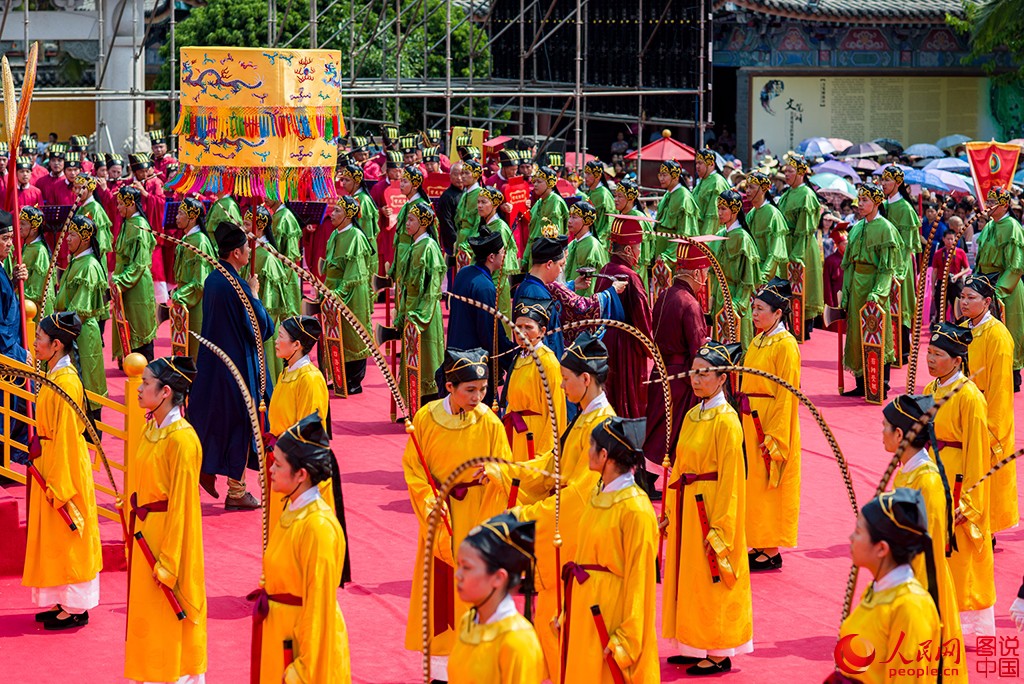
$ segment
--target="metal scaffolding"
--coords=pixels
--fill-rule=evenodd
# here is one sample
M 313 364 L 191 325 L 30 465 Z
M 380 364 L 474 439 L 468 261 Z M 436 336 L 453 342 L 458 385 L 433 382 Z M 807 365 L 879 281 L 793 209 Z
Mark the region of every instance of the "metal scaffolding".
M 626 85 L 601 85 L 590 59 L 605 47 L 589 45 L 596 30 L 590 12 L 599 0 L 388 0 L 349 4 L 348 16 L 338 21 L 339 0 L 308 0 L 308 20 L 299 32 L 282 39 L 283 24 L 297 7 L 289 0 L 281 17 L 277 0 L 268 0 L 267 47 L 289 48 L 299 44 L 341 50 L 347 85 L 343 88 L 344 114 L 351 127 L 399 122 L 398 105 L 388 109 L 386 117 L 371 117 L 363 105 L 367 100 L 417 101 L 422 113 L 422 127 L 450 130 L 453 125 L 499 128 L 506 134 L 561 138 L 578 153 L 588 151 L 588 121 L 620 122 L 636 126 L 638 141 L 643 142 L 643 126 L 678 126 L 692 131 L 694 144 L 700 144 L 710 117 L 711 14 L 709 0 L 689 0 L 684 11 L 693 13 L 683 36 L 696 36 L 679 59 L 692 55 L 695 76 L 690 83 L 649 85 L 648 74 L 660 59 L 647 53 L 654 40 L 681 28 L 663 23 L 676 0 L 664 0 L 654 8 L 651 0 L 639 0 L 621 10 L 637 30 L 636 72 Z M 94 0 L 99 40 L 94 88 L 36 88 L 34 98 L 41 101 L 94 101 L 99 103 L 170 101 L 172 113 L 178 108 L 174 78 L 170 90 L 146 90 L 136 76 L 143 72 L 147 42 L 166 41 L 170 46 L 169 66 L 173 74 L 177 68 L 176 21 L 173 0 Z M 119 26 L 126 7 L 140 8 L 144 4 L 146 13 L 132 11 L 131 46 L 135 76 L 124 89 L 102 88 L 119 28 L 103 26 L 113 18 Z M 571 63 L 571 79 L 543 79 L 545 49 L 556 45 Z M 646 104 L 656 98 L 693 102 L 691 116 L 649 116 Z M 453 56 L 453 34 L 468 24 L 479 29 L 460 60 Z M 422 50 L 423 74 L 415 76 L 403 72 L 403 55 L 416 55 Z M 494 73 L 496 51 L 509 60 L 518 62 L 518 73 Z M 25 45 L 36 39 L 26 1 L 22 2 Z M 444 50 L 443 75 L 432 75 L 428 64 Z M 376 75 L 367 76 L 367 59 L 376 52 L 381 55 Z M 133 136 L 141 133 L 136 115 L 132 122 Z M 495 13 L 504 13 L 500 26 L 494 21 Z M 443 35 L 435 28 L 443 15 Z M 615 114 L 604 105 L 616 101 Z M 622 104 L 633 100 L 636 108 Z

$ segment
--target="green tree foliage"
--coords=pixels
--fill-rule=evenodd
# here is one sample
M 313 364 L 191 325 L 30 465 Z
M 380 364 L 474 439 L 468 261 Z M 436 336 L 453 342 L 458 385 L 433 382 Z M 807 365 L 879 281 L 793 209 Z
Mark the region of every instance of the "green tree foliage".
M 445 75 L 446 0 L 403 0 L 400 18 L 394 0 L 339 0 L 318 21 L 318 38 L 322 48 L 340 50 L 343 82 L 352 81 L 353 69 L 358 79 L 401 79 L 408 82 L 425 78 L 443 79 Z M 176 46 L 262 47 L 267 44 L 268 0 L 208 0 L 207 4 L 193 10 L 176 28 Z M 465 10 L 452 5 L 452 79 L 469 77 L 471 61 L 473 77 L 482 78 L 490 73 L 490 58 L 485 30 L 466 20 Z M 398 117 L 402 130 L 419 130 L 423 124 L 424 99 L 406 99 L 380 98 L 344 103 L 344 114 L 349 118 L 354 103 L 356 117 L 392 121 L 399 107 Z M 308 47 L 308 3 L 295 0 L 276 0 L 279 36 L 275 46 L 296 49 Z M 164 60 L 155 88 L 170 88 L 169 41 L 159 49 Z M 477 98 L 473 103 L 474 114 L 486 115 L 489 103 L 483 98 Z M 169 105 L 163 105 L 160 111 L 165 123 L 170 121 Z M 443 102 L 432 102 L 432 111 L 443 111 Z M 396 53 L 401 50 L 400 77 Z M 470 104 L 463 102 L 458 104 L 464 112 Z M 329 0 L 321 0 L 321 5 L 326 6 Z
M 964 0 L 963 16 L 947 15 L 947 23 L 959 33 L 969 38 L 971 51 L 968 60 L 973 63 L 978 63 L 990 73 L 1003 81 L 1024 82 L 1024 0 L 990 0 L 979 2 Z M 995 74 L 1005 62 L 995 56 L 1004 51 L 1008 53 L 1009 63 L 1015 66 L 1016 70 Z

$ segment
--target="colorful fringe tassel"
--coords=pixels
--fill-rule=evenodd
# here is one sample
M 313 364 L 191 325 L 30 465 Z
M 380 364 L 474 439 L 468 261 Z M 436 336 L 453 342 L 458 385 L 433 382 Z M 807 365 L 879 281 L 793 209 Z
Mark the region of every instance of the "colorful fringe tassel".
M 257 108 L 253 107 L 241 108 L 229 107 L 219 108 L 182 106 L 179 119 L 173 134 L 199 140 L 217 140 L 243 138 L 259 138 L 295 136 L 301 139 L 316 138 L 331 141 L 347 132 L 339 106 L 305 107 L 294 108 L 278 107 Z
M 194 193 L 218 193 L 226 189 L 236 196 L 261 198 L 285 201 L 332 201 L 337 197 L 333 180 L 334 167 L 212 167 L 183 165 L 176 176 L 170 179 L 166 185 L 167 189 L 187 195 Z

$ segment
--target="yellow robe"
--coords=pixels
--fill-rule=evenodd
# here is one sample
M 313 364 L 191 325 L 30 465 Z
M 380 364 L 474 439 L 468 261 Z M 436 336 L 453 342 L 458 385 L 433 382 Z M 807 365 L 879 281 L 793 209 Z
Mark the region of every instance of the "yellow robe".
M 559 585 L 561 581 L 561 566 L 556 560 L 556 550 L 554 544 L 555 498 L 551 494 L 534 503 L 514 508 L 513 512 L 520 521 L 536 520 L 535 539 L 535 585 L 537 596 L 534 621 L 552 681 L 559 681 L 561 664 L 557 632 L 552 627 L 552 620 L 557 617 L 561 609 L 558 603 Z M 578 523 L 599 480 L 599 474 L 589 469 L 589 444 L 591 431 L 607 418 L 616 414 L 609 404 L 579 416 L 566 436 L 561 451 L 563 476 L 567 482 L 560 495 L 559 528 L 562 543 L 557 558 L 562 563 L 575 558 L 580 531 Z M 553 473 L 553 464 L 544 463 L 539 466 Z M 548 479 L 547 486 L 548 493 L 554 482 Z
M 510 459 L 511 454 L 502 422 L 481 402 L 470 414 L 450 415 L 445 407 L 445 399 L 429 402 L 419 409 L 413 419 L 414 432 L 432 477 L 438 482 L 438 488 L 459 465 L 472 458 L 487 455 Z M 418 544 L 415 559 L 405 642 L 405 648 L 418 651 L 422 645 L 422 563 L 428 518 L 434 501 L 433 491 L 411 437 L 403 454 L 403 468 L 412 506 L 419 522 Z M 496 485 L 471 486 L 461 501 L 449 496 L 447 503 L 454 534 L 450 537 L 443 522 L 439 523 L 435 537 L 434 556 L 453 568 L 457 548 L 470 530 L 484 520 L 502 511 L 505 504 Z M 450 629 L 431 638 L 431 653 L 438 656 L 450 654 L 455 640 L 455 628 Z M 459 599 L 454 582 L 449 591 L 455 593 L 455 625 L 470 607 Z M 473 481 L 475 467 L 462 472 L 458 482 L 467 484 Z M 436 606 L 431 601 L 431 625 Z
M 285 368 L 278 377 L 267 413 L 270 431 L 274 436 L 279 436 L 306 416 L 318 411 L 324 425 L 327 429 L 327 413 L 329 405 L 329 396 L 324 376 L 316 366 L 310 363 L 294 371 Z M 270 491 L 269 529 L 273 530 L 281 516 L 285 506 L 285 494 Z M 333 481 L 329 478 L 320 482 L 318 486 L 323 499 L 335 511 L 334 499 L 332 491 Z
M 337 580 L 341 575 L 341 560 L 345 553 L 346 541 L 336 517 L 323 499 L 319 497 L 297 510 L 283 512 L 277 527 L 272 529 L 263 564 L 266 591 L 270 594 L 290 594 L 303 598 L 301 607 L 270 601 L 268 617 L 263 625 L 260 680 L 264 684 L 347 684 L 351 682 L 350 655 L 346 624 L 337 600 Z M 294 661 L 284 669 L 283 642 L 286 638 L 292 640 Z
M 753 375 L 743 374 L 740 389 L 746 393 L 767 394 L 771 397 L 750 397 L 750 408 L 758 412 L 765 437 L 764 443 L 771 455 L 771 473 L 766 469 L 752 416 L 742 416 L 748 471 L 746 486 L 746 542 L 751 548 L 793 547 L 797 545 L 801 479 L 801 438 L 798 412 L 799 402 L 795 396 L 772 381 Z M 799 389 L 801 376 L 799 347 L 793 335 L 784 331 L 768 337 L 761 333 L 753 339 L 744 359 L 744 365 L 769 372 L 780 377 Z
M 892 684 L 911 681 L 917 684 L 930 684 L 936 682 L 936 676 L 928 674 L 921 676 L 890 676 L 890 668 L 904 667 L 929 669 L 937 666 L 934 649 L 940 638 L 939 618 L 932 598 L 915 579 L 897 586 L 874 593 L 873 583 L 865 591 L 860 602 L 841 625 L 840 638 L 857 635 L 848 646 L 856 656 L 866 656 L 869 649 L 865 641 L 871 644 L 875 657 L 864 672 L 839 668 L 843 673 L 864 684 Z M 931 662 L 916 662 L 919 644 L 931 640 Z M 901 656 L 912 661 L 904 666 Z M 960 668 L 966 670 L 967 663 L 961 660 Z M 892 662 L 885 663 L 890 657 L 894 658 Z
M 954 550 L 948 561 L 956 589 L 958 607 L 961 612 L 982 610 L 994 606 L 996 598 L 994 580 L 993 554 L 989 521 L 989 494 L 988 481 L 967 495 L 968 490 L 987 472 L 990 459 L 990 444 L 985 397 L 973 382 L 968 381 L 966 386 L 939 409 L 933 422 L 937 439 L 943 442 L 960 442 L 964 449 L 947 446 L 939 451 L 952 493 L 958 473 L 964 476 L 959 507 L 968 521 L 955 527 L 955 534 L 958 550 Z M 923 394 L 934 395 L 937 401 L 948 393 L 961 381 L 957 380 L 937 389 L 937 381 L 929 382 Z
M 520 462 L 528 460 L 527 432 L 532 432 L 534 437 L 535 456 L 551 451 L 555 437 L 552 432 L 546 395 L 537 366 L 531 355 L 517 357 L 508 382 L 507 397 L 507 411 L 530 411 L 537 414 L 522 416 L 527 428 L 524 432 L 512 431 L 512 450 L 513 460 Z M 561 384 L 560 363 L 555 353 L 544 345 L 539 345 L 536 350 L 543 366 L 552 395 L 559 436 L 564 432 L 566 423 L 566 398 Z
M 471 609 L 464 614 L 460 625 L 459 636 L 454 646 L 449 663 L 448 672 L 450 684 L 539 684 L 545 677 L 544 663 L 539 642 L 533 625 L 518 613 L 489 624 L 476 624 L 475 611 Z
M 595 488 L 579 522 L 579 539 L 574 561 L 580 565 L 603 565 L 609 571 L 590 571 L 588 581 L 574 584 L 570 611 L 561 618 L 570 631 L 565 672 L 572 673 L 571 682 L 585 682 L 589 684 L 613 684 L 612 676 L 604 655 L 590 606 L 599 605 L 610 637 L 609 647 L 627 682 L 643 684 L 660 682 L 657 636 L 655 625 L 655 565 L 658 540 L 657 517 L 647 495 L 635 484 L 620 490 L 605 492 Z
M 47 484 L 45 494 L 35 482 L 27 517 L 27 542 L 22 585 L 30 587 L 56 587 L 93 581 L 103 567 L 92 466 L 83 433 L 84 424 L 71 407 L 51 389 L 44 385 L 39 392 L 36 404 L 36 418 L 42 453 L 34 462 Z M 80 407 L 84 404 L 84 390 L 77 372 L 73 366 L 64 366 L 48 373 L 48 377 L 65 390 Z M 80 533 L 71 531 L 56 511 L 70 500 L 82 515 L 79 525 Z
M 701 402 L 688 412 L 683 421 L 667 492 L 666 508 L 669 518 L 663 592 L 662 635 L 698 651 L 737 649 L 751 641 L 753 630 L 752 598 L 744 523 L 745 494 L 742 427 L 735 411 L 728 403 L 704 411 Z M 683 487 L 682 520 L 678 514 L 679 489 L 673 486 L 683 474 L 717 473 L 718 481 L 697 481 Z M 717 555 L 721 581 L 713 583 L 704 543 L 705 539 L 711 544 Z M 695 498 L 697 494 L 703 495 L 710 528 L 706 538 L 702 531 Z
M 160 582 L 171 588 L 186 613 L 186 619 L 178 621 L 136 541 L 133 548 L 128 609 L 128 625 L 125 649 L 125 679 L 147 682 L 174 682 L 184 675 L 198 675 L 207 671 L 207 607 L 204 574 L 204 558 L 198 478 L 202 460 L 202 448 L 194 429 L 186 420 L 180 418 L 166 427 L 158 428 L 154 422 L 149 423 L 132 464 L 129 496 L 135 493 L 139 505 L 168 501 L 168 511 L 148 513 L 145 520 L 136 519 L 135 532 L 141 532 L 157 560 L 156 576 Z
M 945 494 L 938 468 L 931 460 L 909 471 L 902 469 L 895 475 L 893 488 L 903 487 L 920 491 L 924 499 L 928 518 L 928 523 L 936 569 L 936 581 L 938 586 L 939 606 L 943 644 L 949 643 L 953 638 L 960 649 L 960 663 L 967 664 L 955 588 L 945 553 L 947 534 L 947 524 Z M 918 581 L 927 591 L 928 587 L 926 560 L 922 552 L 911 563 Z M 968 681 L 966 667 L 962 667 L 959 673 L 944 678 L 945 684 L 954 684 Z
M 989 468 L 1015 451 L 1015 423 L 1013 407 L 1014 401 L 1012 370 L 1014 345 L 1010 332 L 1000 320 L 991 317 L 986 321 L 972 329 L 973 339 L 968 351 L 968 364 L 970 372 L 975 374 L 973 380 L 984 395 L 988 406 L 988 421 L 991 443 L 991 456 Z M 993 533 L 1016 526 L 1019 522 L 1017 474 L 1016 462 L 1011 462 L 990 478 L 988 486 L 990 494 L 990 525 Z

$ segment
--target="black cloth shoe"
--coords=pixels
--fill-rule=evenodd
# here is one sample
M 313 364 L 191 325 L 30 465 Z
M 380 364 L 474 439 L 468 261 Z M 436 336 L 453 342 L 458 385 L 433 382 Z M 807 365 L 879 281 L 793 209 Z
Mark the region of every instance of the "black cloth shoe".
M 63 611 L 62 607 L 58 604 L 55 609 L 40 612 L 35 614 L 34 618 L 36 622 L 42 623 L 55 618 Z
M 246 492 L 242 497 L 228 497 L 225 501 L 225 510 L 253 510 L 261 508 L 261 504 L 250 492 Z
M 699 663 L 687 668 L 686 673 L 691 676 L 700 676 L 720 674 L 731 671 L 731 659 L 727 657 L 718 664 L 708 658 L 702 659 Z M 711 665 L 706 667 L 705 663 Z
M 671 665 L 677 665 L 684 666 L 694 665 L 704 660 L 703 658 L 679 655 L 675 655 L 667 657 L 667 663 Z
M 771 557 L 762 551 L 755 551 L 748 554 L 750 572 L 755 572 L 779 569 L 782 567 L 783 561 L 781 553 Z
M 73 614 L 64 619 L 54 618 L 46 620 L 43 624 L 45 630 L 56 631 L 81 627 L 87 625 L 89 621 L 88 610 L 80 614 Z
M 863 376 L 859 377 L 855 377 L 856 385 L 854 389 L 848 390 L 842 393 L 841 396 L 846 397 L 865 397 L 865 386 Z

